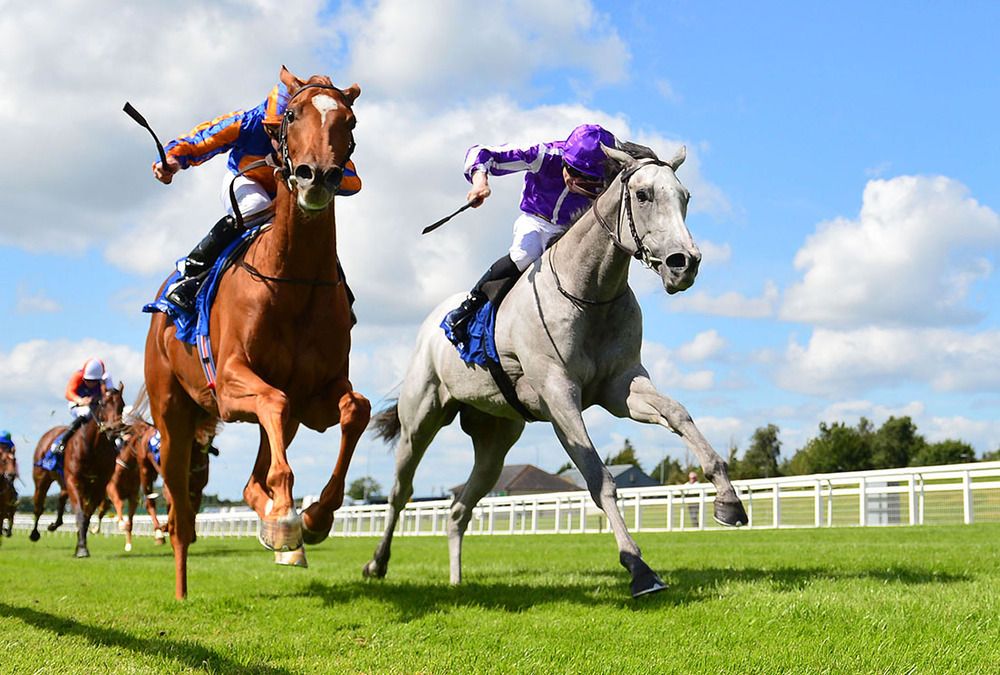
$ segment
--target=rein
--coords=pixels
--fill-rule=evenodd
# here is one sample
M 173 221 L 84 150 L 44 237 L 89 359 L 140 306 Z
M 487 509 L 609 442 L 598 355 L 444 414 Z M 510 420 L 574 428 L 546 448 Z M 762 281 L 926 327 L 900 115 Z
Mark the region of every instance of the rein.
M 621 192 L 618 222 L 614 228 L 604 219 L 597 207 L 596 197 L 590 209 L 616 248 L 639 261 L 654 271 L 663 261 L 653 256 L 650 250 L 642 243 L 642 239 L 637 231 L 631 205 L 631 196 L 628 190 L 628 181 L 640 169 L 648 165 L 667 166 L 666 162 L 652 159 L 646 159 L 639 162 L 631 168 L 620 174 Z M 562 286 L 551 255 L 548 257 L 550 269 L 555 279 L 557 291 L 576 305 L 597 306 L 612 304 L 630 292 L 628 286 L 619 294 L 608 300 L 591 300 L 573 295 Z M 621 243 L 621 236 L 623 211 L 627 219 L 631 235 L 636 244 L 636 250 L 631 250 Z

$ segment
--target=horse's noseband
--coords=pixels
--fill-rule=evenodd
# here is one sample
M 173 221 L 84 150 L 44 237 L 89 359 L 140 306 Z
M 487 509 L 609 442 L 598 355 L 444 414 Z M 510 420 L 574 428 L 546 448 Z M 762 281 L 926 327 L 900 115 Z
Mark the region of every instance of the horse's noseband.
M 312 168 L 304 165 L 293 168 L 287 141 L 289 124 L 295 119 L 291 107 L 292 101 L 301 93 L 309 89 L 324 89 L 338 92 L 346 99 L 344 92 L 335 86 L 315 83 L 305 85 L 298 89 L 289 99 L 283 115 L 278 140 L 281 165 L 275 169 L 275 174 L 281 177 L 290 191 L 294 191 L 297 179 L 308 180 L 318 178 L 329 187 L 336 179 L 331 189 L 336 189 L 343 177 L 346 166 L 356 147 L 356 144 L 352 133 L 347 151 L 340 165 L 329 170 L 322 172 L 320 176 L 314 176 Z M 308 175 L 299 176 L 299 172 L 304 169 L 308 171 Z
M 668 166 L 666 162 L 652 158 L 641 160 L 627 170 L 622 172 L 619 178 L 621 185 L 621 201 L 618 220 L 614 228 L 604 219 L 597 208 L 597 199 L 592 206 L 596 218 L 606 231 L 615 247 L 633 257 L 652 270 L 657 271 L 658 267 L 663 264 L 663 260 L 653 255 L 650 249 L 643 242 L 636 228 L 631 202 L 631 194 L 628 189 L 628 182 L 639 170 L 649 165 Z M 628 223 L 629 229 L 636 246 L 634 251 L 625 246 L 621 241 L 623 213 Z

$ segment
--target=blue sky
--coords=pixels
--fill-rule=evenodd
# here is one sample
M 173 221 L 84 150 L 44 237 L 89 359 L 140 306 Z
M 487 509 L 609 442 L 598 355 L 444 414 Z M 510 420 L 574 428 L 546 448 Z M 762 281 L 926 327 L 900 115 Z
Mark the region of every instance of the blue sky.
M 359 303 L 353 366 L 356 387 L 374 401 L 390 395 L 405 369 L 418 321 L 445 296 L 468 287 L 508 245 L 519 186 L 518 178 L 497 179 L 490 203 L 422 239 L 419 229 L 462 203 L 466 188 L 460 166 L 471 143 L 526 142 L 564 137 L 575 124 L 594 121 L 667 154 L 683 142 L 690 158 L 678 174 L 694 195 L 687 224 L 706 254 L 699 281 L 683 295 L 667 297 L 644 269 L 632 270 L 645 318 L 644 360 L 662 391 L 684 403 L 720 454 L 733 442 L 743 448 L 756 426 L 778 423 L 787 457 L 815 433 L 819 422 L 909 414 L 930 439 L 964 437 L 981 452 L 1000 447 L 1000 323 L 996 269 L 1000 247 L 1000 135 L 997 130 L 1000 50 L 993 35 L 1000 13 L 995 3 L 837 3 L 614 3 L 561 0 L 543 3 L 404 2 L 247 4 L 115 7 L 115 22 L 66 2 L 56 11 L 14 5 L 0 20 L 0 116 L 10 160 L 0 170 L 5 217 L 0 227 L 4 329 L 0 335 L 0 425 L 15 432 L 23 464 L 40 433 L 67 418 L 61 392 L 65 381 L 90 353 L 105 357 L 132 395 L 141 383 L 141 353 L 148 321 L 137 309 L 179 257 L 218 219 L 222 158 L 183 174 L 169 189 L 153 181 L 147 169 L 154 155 L 147 135 L 119 111 L 128 98 L 166 139 L 209 117 L 260 102 L 284 63 L 297 74 L 329 73 L 337 83 L 360 82 L 357 164 L 366 183 L 361 195 L 337 202 L 341 255 Z M 671 434 L 591 411 L 586 418 L 602 456 L 630 437 L 648 467 L 667 454 L 684 459 L 683 447 Z M 418 494 L 463 482 L 471 465 L 471 446 L 457 427 L 442 432 L 417 474 Z M 220 438 L 209 491 L 237 497 L 256 453 L 256 430 L 231 424 Z M 300 495 L 318 490 L 333 464 L 338 432 L 297 437 L 290 454 Z M 536 423 L 512 451 L 509 462 L 532 462 L 553 470 L 566 460 L 550 429 Z M 386 488 L 393 472 L 391 452 L 365 437 L 350 476 L 370 474 Z

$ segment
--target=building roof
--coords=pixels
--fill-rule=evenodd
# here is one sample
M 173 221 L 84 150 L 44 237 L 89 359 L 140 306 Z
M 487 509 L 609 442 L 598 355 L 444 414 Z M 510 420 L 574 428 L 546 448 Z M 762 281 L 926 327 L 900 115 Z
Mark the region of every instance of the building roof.
M 607 467 L 618 488 L 641 487 L 659 485 L 656 480 L 644 473 L 641 469 L 630 464 L 623 464 L 619 465 L 612 465 Z M 559 474 L 560 477 L 574 483 L 577 489 L 586 489 L 586 482 L 578 469 L 572 469 Z
M 552 474 L 530 464 L 505 465 L 497 482 L 489 494 L 497 495 L 526 494 L 569 491 L 573 491 L 578 489 L 577 485 L 557 475 Z M 452 493 L 459 494 L 464 487 L 465 483 L 451 488 Z

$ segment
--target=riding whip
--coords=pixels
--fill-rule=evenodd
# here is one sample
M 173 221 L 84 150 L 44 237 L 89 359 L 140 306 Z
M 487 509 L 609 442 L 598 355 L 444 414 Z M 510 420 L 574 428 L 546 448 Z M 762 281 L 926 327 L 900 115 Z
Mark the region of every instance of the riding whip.
M 426 234 L 440 227 L 462 212 L 473 206 L 474 202 L 470 201 L 451 214 L 422 229 L 422 234 Z
M 127 101 L 122 110 L 141 126 L 145 128 L 152 135 L 153 139 L 156 144 L 162 166 L 166 169 L 167 165 L 165 153 L 164 149 L 157 136 L 143 116 Z

